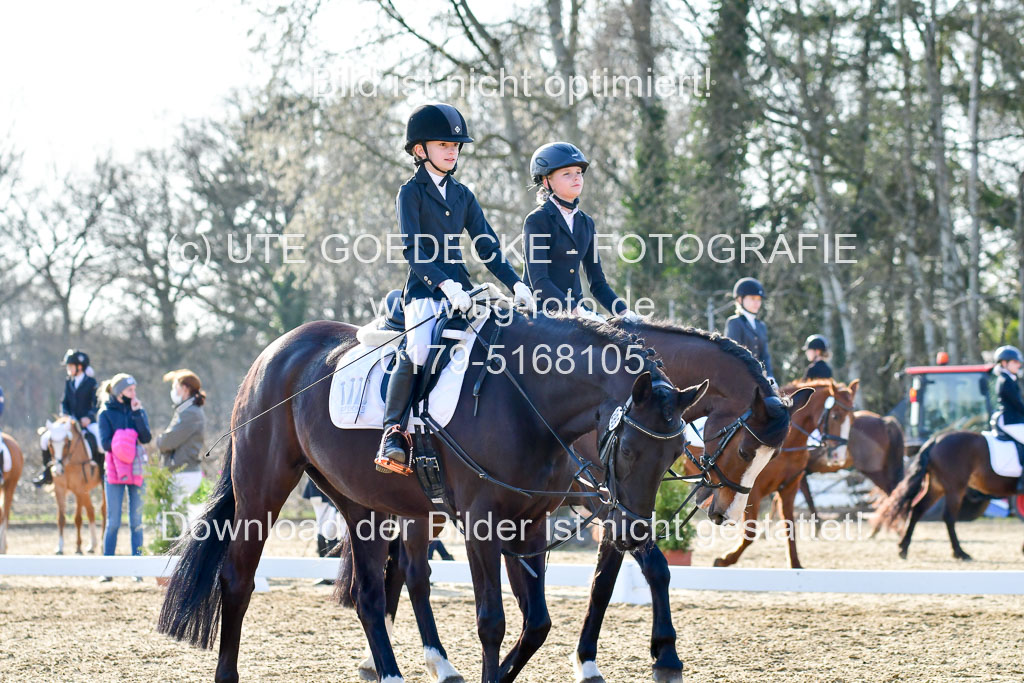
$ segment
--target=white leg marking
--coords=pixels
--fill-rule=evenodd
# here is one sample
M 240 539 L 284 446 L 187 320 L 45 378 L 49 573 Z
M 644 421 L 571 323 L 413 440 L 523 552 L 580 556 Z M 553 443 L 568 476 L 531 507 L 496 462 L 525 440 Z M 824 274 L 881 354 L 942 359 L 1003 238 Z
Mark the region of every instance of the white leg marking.
M 603 680 L 603 677 L 598 668 L 595 661 L 589 660 L 585 662 L 580 662 L 578 653 L 573 652 L 569 657 L 574 669 L 576 683 L 580 683 L 588 679 L 598 678 Z
M 766 446 L 760 446 L 756 450 L 754 459 L 748 467 L 741 478 L 740 485 L 746 487 L 752 487 L 758 476 L 771 459 L 774 449 Z M 726 516 L 729 521 L 738 522 L 742 521 L 747 504 L 748 494 L 736 493 L 729 507 L 726 512 Z
M 436 681 L 443 681 L 452 678 L 461 677 L 453 665 L 434 648 L 430 647 L 424 647 L 424 657 L 428 671 Z

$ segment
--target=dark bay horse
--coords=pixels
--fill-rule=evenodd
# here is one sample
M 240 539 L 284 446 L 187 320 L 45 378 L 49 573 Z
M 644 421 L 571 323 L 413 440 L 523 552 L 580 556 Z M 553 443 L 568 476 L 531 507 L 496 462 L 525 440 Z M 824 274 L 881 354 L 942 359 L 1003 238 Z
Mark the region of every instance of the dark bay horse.
M 879 508 L 874 525 L 896 529 L 909 517 L 899 547 L 900 558 L 906 558 L 914 529 L 921 516 L 945 494 L 946 500 L 945 509 L 943 514 L 955 559 L 968 561 L 972 559 L 961 547 L 954 527 L 968 487 L 995 498 L 1009 497 L 1015 495 L 1017 478 L 999 476 L 992 470 L 987 440 L 980 434 L 968 431 L 953 431 L 930 438 L 922 447 L 906 476 Z
M 2 474 L 2 483 L 0 483 L 0 491 L 3 495 L 3 503 L 0 509 L 0 555 L 7 552 L 7 532 L 15 491 L 23 469 L 24 461 L 24 456 L 19 444 L 13 437 L 5 433 L 0 433 L 0 437 L 11 458 L 11 469 Z
M 816 428 L 825 442 L 831 437 L 847 438 L 852 420 L 852 408 L 859 382 L 855 380 L 848 386 L 829 379 L 793 382 L 782 389 L 782 394 L 790 394 L 809 388 L 814 389 L 814 393 L 803 409 L 794 418 L 781 452 L 762 470 L 753 486 L 745 516 L 743 534 L 736 548 L 714 561 L 714 566 L 729 566 L 736 563 L 744 551 L 757 537 L 756 521 L 762 499 L 775 494 L 778 498 L 787 533 L 787 553 L 791 569 L 802 567 L 797 554 L 794 500 L 810 457 L 807 446 L 809 436 Z M 833 458 L 838 462 L 844 462 L 846 457 L 845 444 L 834 446 Z
M 268 531 L 260 526 L 274 520 L 304 471 L 337 505 L 349 525 L 353 559 L 350 595 L 371 647 L 378 680 L 402 681 L 386 629 L 383 569 L 388 550 L 387 515 L 422 519 L 435 511 L 414 478 L 379 474 L 371 462 L 381 435 L 379 430 L 338 430 L 329 419 L 327 382 L 315 383 L 333 371 L 332 357 L 356 343 L 356 326 L 321 320 L 301 326 L 273 342 L 257 358 L 239 389 L 232 416 L 233 433 L 221 478 L 197 527 L 230 528 L 236 533 L 187 534 L 176 550 L 181 556 L 169 583 L 157 630 L 196 645 L 212 648 L 218 618 L 221 638 L 216 680 L 236 681 L 241 624 L 254 586 L 253 578 Z M 500 348 L 475 346 L 469 360 L 482 368 L 485 355 L 500 356 L 533 404 L 523 399 L 506 376 L 488 378 L 474 417 L 472 396 L 465 391 L 448 431 L 494 479 L 521 489 L 550 492 L 568 491 L 577 467 L 561 446 L 597 429 L 616 435 L 618 445 L 607 459 L 615 475 L 603 479 L 611 519 L 641 521 L 641 529 L 615 541 L 627 549 L 647 540 L 657 487 L 683 448 L 681 413 L 702 395 L 707 383 L 679 391 L 629 336 L 612 327 L 577 320 L 514 315 L 505 324 Z M 545 515 L 561 503 L 560 495 L 528 495 L 485 481 L 446 446 L 440 447 L 449 498 L 463 522 L 489 520 L 498 533 L 469 534 L 467 546 L 476 599 L 478 632 L 483 648 L 483 681 L 513 680 L 544 641 L 551 625 L 544 596 Z M 523 614 L 523 632 L 502 662 L 498 653 L 505 631 L 499 570 L 502 550 L 531 556 L 507 565 L 509 579 Z M 574 361 L 547 372 L 520 362 L 556 345 L 565 345 Z M 718 473 L 738 481 L 747 477 L 753 453 L 729 453 L 717 460 Z M 733 492 L 717 490 L 711 500 L 711 510 L 728 510 Z M 499 536 L 505 520 L 526 531 L 510 539 Z M 610 350 L 624 361 L 610 368 L 599 361 Z M 491 338 L 491 321 L 484 326 L 481 339 Z
M 888 496 L 904 477 L 904 436 L 898 420 L 890 416 L 883 416 L 868 410 L 859 410 L 854 413 L 854 417 L 847 447 L 847 462 L 840 468 L 827 462 L 824 452 L 814 451 L 807 468 L 807 474 L 829 472 L 841 469 L 853 468 L 865 476 Z M 817 519 L 817 511 L 805 476 L 801 482 L 801 489 L 811 514 Z
M 812 394 L 811 388 L 795 394 L 791 401 L 781 401 L 764 373 L 763 366 L 743 347 L 721 335 L 661 322 L 616 323 L 621 329 L 640 335 L 660 353 L 666 374 L 678 385 L 687 385 L 707 376 L 710 383 L 705 396 L 683 415 L 688 421 L 706 416 L 705 433 L 710 449 L 720 451 L 718 459 L 734 459 L 751 463 L 742 478 L 732 480 L 744 487 L 749 486 L 788 434 L 791 414 L 800 409 Z M 668 594 L 670 577 L 667 561 L 657 545 L 649 543 L 632 551 L 652 589 L 654 620 L 651 642 L 652 669 L 656 681 L 680 681 L 682 676 Z M 593 683 L 603 680 L 596 664 L 598 637 L 623 558 L 623 550 L 606 535 L 600 546 L 589 606 L 573 660 L 578 679 Z M 426 547 L 430 537 L 424 523 L 401 544 L 396 544 L 387 575 L 390 616 L 395 617 L 404 576 L 421 633 L 436 633 L 430 616 L 429 595 L 430 566 L 426 561 Z M 719 498 L 709 511 L 717 522 L 741 519 L 748 494 L 726 487 L 717 490 Z M 579 453 L 598 465 L 597 433 L 591 433 L 574 444 Z M 363 663 L 359 672 L 365 677 L 373 676 L 372 661 Z M 347 555 L 343 550 L 341 587 L 350 580 L 345 574 Z M 425 635 L 424 646 L 434 647 Z

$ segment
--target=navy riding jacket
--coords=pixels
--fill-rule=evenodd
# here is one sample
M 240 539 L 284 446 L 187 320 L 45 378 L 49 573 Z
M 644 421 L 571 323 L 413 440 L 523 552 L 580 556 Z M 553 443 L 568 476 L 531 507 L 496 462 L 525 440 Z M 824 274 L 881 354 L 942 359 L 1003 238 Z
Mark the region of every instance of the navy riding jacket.
M 61 406 L 61 414 L 70 416 L 78 420 L 87 416 L 92 422 L 97 419 L 98 404 L 97 393 L 97 382 L 94 377 L 85 375 L 76 390 L 73 379 L 67 378 Z
M 803 379 L 807 380 L 814 379 L 831 379 L 833 376 L 833 372 L 829 364 L 824 359 L 818 359 L 806 368 Z
M 997 386 L 997 397 L 1003 412 L 1003 424 L 1019 424 L 1024 423 L 1024 404 L 1017 378 L 1008 372 L 1000 371 Z
M 624 313 L 628 308 L 624 300 L 619 298 L 607 282 L 595 243 L 595 224 L 591 217 L 581 211 L 575 213 L 571 232 L 557 205 L 549 199 L 532 211 L 526 218 L 523 225 L 525 264 L 523 280 L 538 293 L 539 306 L 545 310 L 560 310 L 567 305 L 571 311 L 582 296 L 581 271 L 585 270 L 592 295 L 597 302 L 614 315 Z
M 772 369 L 770 356 L 768 348 L 767 326 L 759 319 L 755 318 L 755 327 L 751 326 L 747 319 L 743 314 L 738 313 L 727 319 L 725 336 L 748 348 L 764 365 L 768 376 L 774 377 Z
M 442 197 L 425 166 L 420 166 L 413 177 L 400 188 L 396 202 L 396 210 L 403 241 L 403 253 L 410 266 L 404 295 L 406 302 L 419 298 L 444 299 L 444 294 L 438 287 L 444 280 L 451 279 L 458 282 L 467 290 L 472 286 L 460 247 L 460 237 L 463 231 L 468 231 L 477 255 L 495 277 L 510 289 L 520 280 L 502 253 L 498 238 L 484 216 L 478 201 L 470 190 L 450 176 L 446 184 L 446 197 Z

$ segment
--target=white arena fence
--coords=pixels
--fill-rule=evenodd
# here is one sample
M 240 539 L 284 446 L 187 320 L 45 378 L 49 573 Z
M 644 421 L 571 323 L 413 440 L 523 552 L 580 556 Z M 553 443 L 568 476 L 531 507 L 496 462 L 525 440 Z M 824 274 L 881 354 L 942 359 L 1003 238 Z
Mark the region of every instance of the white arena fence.
M 1024 594 L 1024 571 L 922 570 L 852 570 L 672 567 L 670 588 L 689 590 L 821 593 L 1014 595 Z M 163 556 L 72 556 L 46 556 L 0 555 L 0 576 L 130 576 L 157 577 L 170 575 L 178 558 Z M 267 578 L 308 579 L 332 579 L 337 576 L 338 560 L 334 558 L 263 557 L 257 571 L 257 590 L 267 590 Z M 650 592 L 638 565 L 629 558 L 624 562 L 613 596 L 613 601 L 639 604 L 650 603 Z M 547 586 L 585 588 L 590 586 L 594 570 L 593 564 L 548 564 L 545 581 Z M 436 583 L 472 584 L 468 562 L 433 561 L 431 580 Z

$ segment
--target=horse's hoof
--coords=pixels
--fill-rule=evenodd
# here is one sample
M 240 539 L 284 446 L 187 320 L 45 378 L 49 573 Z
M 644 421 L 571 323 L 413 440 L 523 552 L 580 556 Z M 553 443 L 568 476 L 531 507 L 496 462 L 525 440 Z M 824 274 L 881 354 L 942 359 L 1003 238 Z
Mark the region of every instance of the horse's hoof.
M 59 549 L 58 548 L 55 552 L 55 555 L 64 555 L 63 550 Z
M 653 670 L 653 680 L 659 683 L 682 683 L 683 679 L 683 675 L 681 670 L 663 668 L 655 667 Z
M 958 554 L 954 554 L 954 558 L 960 561 L 967 562 L 973 561 L 972 557 L 965 553 Z
M 366 681 L 377 681 L 376 669 L 371 665 L 366 667 L 365 663 L 359 666 L 358 673 L 361 680 Z
M 82 555 L 83 553 L 84 552 L 80 549 L 77 549 L 75 552 L 76 555 Z
M 907 559 L 907 550 L 902 548 L 899 552 L 899 557 L 904 560 Z
M 728 566 L 723 558 L 715 558 L 714 562 L 713 563 L 713 567 L 723 567 Z

